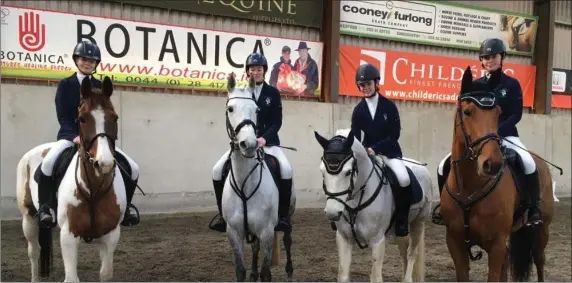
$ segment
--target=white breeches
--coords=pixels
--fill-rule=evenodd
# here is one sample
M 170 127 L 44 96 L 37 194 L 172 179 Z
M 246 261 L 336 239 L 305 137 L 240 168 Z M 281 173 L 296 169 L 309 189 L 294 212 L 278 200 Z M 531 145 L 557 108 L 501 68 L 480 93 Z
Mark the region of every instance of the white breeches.
M 523 163 L 524 169 L 524 173 L 527 175 L 533 173 L 536 169 L 536 165 L 530 153 L 526 151 L 526 147 L 522 143 L 519 137 L 511 136 L 504 138 L 509 141 L 503 141 L 503 145 L 516 151 L 521 158 Z M 451 154 L 450 152 L 440 163 L 438 169 L 438 174 L 443 176 L 443 168 L 446 160 Z
M 62 152 L 69 147 L 73 146 L 73 142 L 63 139 L 57 141 L 53 147 L 51 147 L 49 151 L 42 161 L 41 169 L 43 173 L 47 176 L 51 176 L 53 174 L 53 170 L 56 161 Z M 131 168 L 132 173 L 131 174 L 132 179 L 135 180 L 139 177 L 139 168 L 138 164 L 116 146 L 115 150 L 123 155 L 127 160 Z
M 291 179 L 293 175 L 293 171 L 291 166 L 289 162 L 279 147 L 273 146 L 270 147 L 264 146 L 264 150 L 266 153 L 276 157 L 280 166 L 281 176 L 282 179 Z M 222 177 L 223 171 L 223 167 L 229 155 L 230 150 L 231 149 L 227 150 L 215 164 L 212 171 L 212 179 L 220 181 Z
M 376 155 L 376 158 L 381 158 L 382 160 L 394 173 L 395 174 L 399 184 L 401 187 L 405 187 L 410 185 L 410 179 L 407 170 L 403 161 L 399 159 L 395 158 L 390 159 L 383 155 Z
M 534 160 L 531 154 L 526 151 L 526 147 L 522 143 L 518 137 L 513 136 L 505 137 L 505 139 L 509 141 L 503 141 L 503 145 L 516 151 L 521 158 L 523 163 L 524 169 L 524 173 L 527 175 L 533 173 L 536 169 L 536 165 Z
M 438 169 L 438 174 L 442 176 L 443 176 L 443 171 L 445 163 L 448 157 L 449 158 L 451 155 L 451 153 L 448 153 L 441 161 L 439 164 Z
M 66 149 L 74 145 L 74 143 L 65 139 L 61 139 L 56 142 L 50 149 L 42 161 L 41 170 L 46 176 L 50 176 L 53 174 L 53 170 L 56 161 L 62 152 Z
M 281 174 L 282 179 L 292 179 L 293 175 L 293 171 L 291 165 L 284 154 L 281 148 L 276 146 L 272 146 L 270 147 L 264 146 L 264 150 L 266 153 L 276 157 L 279 163 Z
M 215 180 L 220 181 L 222 178 L 223 168 L 224 164 L 228 158 L 229 157 L 230 149 L 228 149 L 215 164 L 212 171 L 212 179 Z

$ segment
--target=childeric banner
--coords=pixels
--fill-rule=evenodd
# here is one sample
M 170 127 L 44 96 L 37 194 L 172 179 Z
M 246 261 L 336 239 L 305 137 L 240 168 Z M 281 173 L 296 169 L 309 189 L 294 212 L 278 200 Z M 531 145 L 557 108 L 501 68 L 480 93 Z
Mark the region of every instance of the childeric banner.
M 93 41 L 100 47 L 102 58 L 96 77 L 111 76 L 115 84 L 144 87 L 188 89 L 201 91 L 226 91 L 226 76 L 234 71 L 240 84 L 248 84 L 244 64 L 248 55 L 254 52 L 260 52 L 267 58 L 269 67 L 265 80 L 285 93 L 303 96 L 319 96 L 322 61 L 323 44 L 318 42 L 181 27 L 65 13 L 4 6 L 10 13 L 1 26 L 2 38 L 1 46 L 2 76 L 25 79 L 59 80 L 75 73 L 75 65 L 71 57 L 74 46 L 81 41 Z

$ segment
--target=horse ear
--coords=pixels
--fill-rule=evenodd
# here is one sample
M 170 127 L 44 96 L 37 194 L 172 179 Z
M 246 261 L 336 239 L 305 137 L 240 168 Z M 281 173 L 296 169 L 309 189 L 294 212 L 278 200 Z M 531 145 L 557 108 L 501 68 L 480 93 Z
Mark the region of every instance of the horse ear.
M 228 75 L 227 80 L 227 89 L 229 94 L 233 92 L 236 85 L 236 81 L 234 72 L 232 72 Z
M 352 131 L 350 131 L 345 141 L 344 140 L 343 148 L 346 149 L 352 149 L 352 145 L 353 147 L 355 137 Z
M 327 149 L 329 142 L 329 140 L 323 137 L 316 131 L 314 131 L 315 137 L 318 142 L 322 147 L 325 151 Z
M 92 92 L 91 93 L 92 87 L 91 80 L 89 76 L 86 76 L 82 81 L 80 90 L 82 97 L 87 97 L 91 96 Z
M 107 96 L 109 97 L 112 95 L 113 91 L 113 87 L 111 79 L 107 76 L 106 75 L 102 83 L 102 93 Z
M 251 92 L 254 92 L 255 88 L 255 81 L 254 76 L 251 75 L 249 78 L 249 87 Z
M 473 81 L 472 74 L 470 67 L 469 65 L 466 70 L 465 70 L 462 78 L 461 91 L 460 93 L 463 94 L 469 92 Z

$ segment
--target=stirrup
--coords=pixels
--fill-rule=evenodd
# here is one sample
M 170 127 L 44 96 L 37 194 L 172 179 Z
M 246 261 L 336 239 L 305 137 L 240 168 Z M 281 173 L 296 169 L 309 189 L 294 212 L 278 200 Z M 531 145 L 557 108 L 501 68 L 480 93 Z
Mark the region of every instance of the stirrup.
M 216 214 L 211 220 L 209 224 L 209 228 L 212 230 L 220 232 L 226 232 L 226 226 L 227 226 L 226 222 L 223 217 L 219 214 Z M 217 220 L 216 222 L 214 221 Z
M 432 222 L 438 225 L 444 225 L 444 221 L 440 212 L 440 209 L 437 213 L 437 209 L 441 208 L 439 203 L 433 210 L 432 215 Z
M 126 226 L 126 227 L 139 225 L 140 221 L 140 216 L 139 211 L 133 204 L 129 203 L 126 208 L 126 209 L 123 221 L 121 223 L 122 226 Z M 134 215 L 130 213 L 130 208 L 134 209 L 136 213 Z M 133 221 L 134 223 L 130 222 Z

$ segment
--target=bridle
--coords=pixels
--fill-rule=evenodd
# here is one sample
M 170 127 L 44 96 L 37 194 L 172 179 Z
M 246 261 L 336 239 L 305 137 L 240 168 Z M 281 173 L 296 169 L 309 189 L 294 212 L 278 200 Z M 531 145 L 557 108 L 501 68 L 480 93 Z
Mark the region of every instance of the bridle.
M 243 206 L 244 222 L 244 229 L 246 236 L 247 243 L 252 243 L 256 238 L 252 237 L 252 236 L 248 229 L 248 223 L 247 202 L 258 190 L 261 184 L 263 173 L 263 168 L 264 152 L 262 148 L 258 148 L 254 156 L 246 156 L 241 153 L 244 158 L 256 158 L 256 165 L 252 168 L 244 179 L 239 189 L 239 187 L 234 175 L 232 164 L 232 162 L 229 163 L 230 180 L 229 181 L 230 185 L 233 190 L 239 197 L 242 201 Z M 254 129 L 256 133 L 257 129 L 257 126 L 255 122 L 250 119 L 245 119 L 242 121 L 235 127 L 231 125 L 229 117 L 228 102 L 233 99 L 244 99 L 253 101 L 256 104 L 253 93 L 253 98 L 247 97 L 234 97 L 228 98 L 226 103 L 227 107 L 225 112 L 226 120 L 226 127 L 227 133 L 230 139 L 230 149 L 228 158 L 230 161 L 231 154 L 235 151 L 240 150 L 237 138 L 238 133 L 245 125 L 251 125 Z M 259 178 L 258 183 L 252 192 L 248 195 L 243 191 L 247 180 L 258 167 L 259 169 Z
M 386 178 L 381 167 L 375 161 L 374 157 L 370 157 L 372 164 L 372 168 L 363 184 L 356 191 L 355 180 L 359 171 L 357 165 L 357 161 L 351 150 L 346 151 L 334 150 L 324 150 L 322 160 L 325 166 L 327 173 L 331 175 L 338 175 L 348 161 L 352 160 L 352 166 L 350 172 L 350 183 L 348 188 L 342 192 L 329 192 L 323 180 L 323 188 L 324 192 L 327 196 L 327 200 L 332 199 L 342 204 L 349 215 L 342 214 L 343 217 L 350 225 L 354 239 L 358 246 L 363 249 L 368 247 L 367 242 L 364 246 L 359 242 L 355 228 L 355 224 L 358 213 L 373 203 L 379 194 L 384 184 L 388 183 Z M 380 181 L 371 197 L 362 203 L 365 191 L 369 180 L 373 175 L 374 171 Z M 353 200 L 359 194 L 360 195 L 357 207 L 352 207 L 347 204 L 347 201 Z M 342 141 L 346 138 L 342 136 L 336 136 L 331 139 L 334 140 Z M 348 195 L 345 201 L 338 197 Z
M 86 178 L 86 184 L 91 187 L 89 178 L 89 174 L 87 174 L 87 168 L 86 161 L 95 166 L 94 162 L 94 158 L 89 152 L 95 142 L 99 137 L 103 137 L 107 138 L 110 145 L 112 154 L 115 155 L 115 140 L 116 138 L 106 133 L 98 133 L 88 141 L 85 140 L 80 127 L 79 128 L 79 134 L 81 146 L 77 158 L 75 172 L 75 182 L 79 192 L 88 202 L 90 214 L 90 229 L 88 233 L 89 236 L 82 237 L 86 243 L 90 243 L 93 239 L 97 237 L 95 229 L 95 205 L 111 190 L 115 176 L 115 169 L 117 165 L 117 161 L 114 158 L 114 164 L 111 171 L 112 175 L 111 181 L 103 191 L 102 189 L 105 183 L 106 182 L 102 182 L 98 190 L 94 192 L 92 189 L 88 189 L 89 194 L 83 189 L 78 179 L 78 174 L 80 159 L 82 160 L 82 165 Z M 83 157 L 81 151 L 85 151 Z
M 500 146 L 502 141 L 497 133 L 488 133 L 472 141 L 470 136 L 467 132 L 463 120 L 463 116 L 461 102 L 466 101 L 473 103 L 480 109 L 492 109 L 497 106 L 496 98 L 494 92 L 484 91 L 475 91 L 466 93 L 460 95 L 457 104 L 457 116 L 460 122 L 455 126 L 460 126 L 463 136 L 465 147 L 463 154 L 459 159 L 451 161 L 454 172 L 456 187 L 461 188 L 457 172 L 458 163 L 469 161 L 470 162 L 475 161 L 482 152 L 483 147 L 489 142 L 497 142 Z M 466 238 L 465 241 L 468 247 L 469 258 L 474 261 L 482 258 L 482 250 L 473 256 L 471 249 L 474 245 L 470 239 L 470 232 L 469 219 L 471 206 L 479 202 L 489 196 L 495 189 L 499 183 L 504 173 L 505 162 L 502 167 L 496 175 L 481 185 L 481 188 L 485 187 L 488 182 L 490 184 L 485 192 L 477 196 L 475 194 L 478 190 L 474 190 L 472 194 L 468 196 L 466 201 L 459 199 L 461 190 L 456 193 L 452 193 L 446 181 L 444 186 L 448 194 L 463 210 L 464 225 Z

